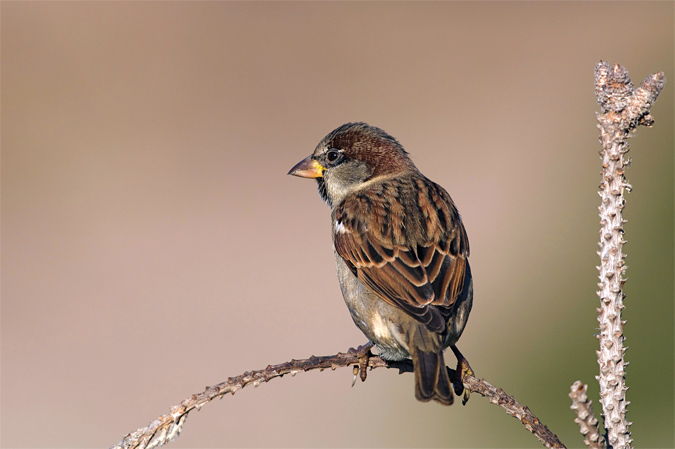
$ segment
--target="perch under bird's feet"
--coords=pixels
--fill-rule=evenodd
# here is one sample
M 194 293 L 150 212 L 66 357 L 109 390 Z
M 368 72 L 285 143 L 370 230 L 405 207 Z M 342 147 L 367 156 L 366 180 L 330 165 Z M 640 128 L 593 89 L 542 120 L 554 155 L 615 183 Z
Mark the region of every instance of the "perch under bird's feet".
M 354 365 L 353 371 L 354 377 L 352 384 L 352 388 L 355 385 L 357 377 L 360 372 L 360 377 L 362 382 L 366 380 L 367 376 L 367 370 L 369 358 L 373 355 L 370 350 L 375 345 L 371 342 L 369 342 L 356 348 L 350 348 L 347 353 L 354 354 L 359 360 L 358 365 Z
M 470 391 L 463 386 L 463 379 L 465 375 L 475 376 L 466 358 L 461 353 L 455 345 L 452 345 L 451 348 L 458 361 L 456 370 L 452 379 L 454 391 L 459 396 L 463 395 L 462 403 L 464 406 L 468 402 L 470 395 Z

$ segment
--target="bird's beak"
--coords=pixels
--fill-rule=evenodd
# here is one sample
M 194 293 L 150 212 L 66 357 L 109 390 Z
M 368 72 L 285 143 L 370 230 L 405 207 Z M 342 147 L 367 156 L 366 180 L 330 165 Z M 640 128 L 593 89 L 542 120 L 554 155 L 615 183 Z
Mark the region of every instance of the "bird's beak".
M 292 168 L 287 174 L 307 178 L 316 178 L 323 177 L 323 172 L 325 168 L 319 164 L 316 160 L 312 159 L 312 156 L 309 156 L 301 161 Z

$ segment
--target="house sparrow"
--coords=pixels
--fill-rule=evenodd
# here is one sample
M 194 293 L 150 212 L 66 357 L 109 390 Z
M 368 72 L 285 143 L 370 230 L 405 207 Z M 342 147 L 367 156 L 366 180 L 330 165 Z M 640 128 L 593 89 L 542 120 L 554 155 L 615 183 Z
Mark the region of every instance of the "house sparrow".
M 427 178 L 418 170 L 398 141 L 382 130 L 364 123 L 348 123 L 334 130 L 320 142 L 313 153 L 290 170 L 288 174 L 317 180 L 319 193 L 332 210 L 332 231 L 337 273 L 343 296 L 355 323 L 370 341 L 377 349 L 382 359 L 396 361 L 411 358 L 414 366 L 416 398 L 421 401 L 435 400 L 448 406 L 453 403 L 452 382 L 457 395 L 462 391 L 461 377 L 466 373 L 472 373 L 468 363 L 455 346 L 466 324 L 472 305 L 473 294 L 471 273 L 468 261 L 469 242 L 459 214 L 450 196 L 444 189 Z M 450 346 L 458 358 L 457 379 L 450 380 L 442 352 Z

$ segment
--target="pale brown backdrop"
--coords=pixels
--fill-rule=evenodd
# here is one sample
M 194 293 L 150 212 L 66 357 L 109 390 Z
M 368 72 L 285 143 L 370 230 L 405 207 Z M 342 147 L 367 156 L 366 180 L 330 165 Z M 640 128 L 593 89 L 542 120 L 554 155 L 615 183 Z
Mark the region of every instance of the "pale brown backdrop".
M 653 111 L 657 124 L 632 140 L 627 217 L 627 340 L 629 417 L 638 447 L 673 447 L 673 2 L 526 3 L 96 2 L 2 2 L 2 288 L 1 443 L 3 447 L 107 447 L 204 387 L 249 370 L 295 358 L 334 353 L 365 341 L 348 316 L 335 279 L 330 242 L 328 209 L 320 202 L 313 182 L 285 176 L 290 167 L 309 153 L 324 135 L 344 122 L 362 120 L 386 129 L 403 143 L 422 172 L 448 189 L 461 210 L 471 241 L 476 305 L 460 345 L 477 373 L 523 401 L 572 448 L 584 445 L 569 409 L 568 388 L 578 378 L 588 383 L 597 409 L 595 321 L 599 169 L 592 70 L 599 60 L 624 63 L 637 83 L 650 73 L 663 69 L 669 81 Z M 380 369 L 351 389 L 351 369 L 303 374 L 240 392 L 191 414 L 176 447 L 538 447 L 538 442 L 515 420 L 479 396 L 451 408 L 415 402 L 411 376 Z

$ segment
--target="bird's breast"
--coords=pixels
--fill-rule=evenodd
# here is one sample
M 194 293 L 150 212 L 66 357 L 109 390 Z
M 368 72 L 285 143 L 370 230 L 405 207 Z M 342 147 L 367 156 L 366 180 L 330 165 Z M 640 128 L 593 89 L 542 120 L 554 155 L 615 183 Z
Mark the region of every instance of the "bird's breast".
M 407 341 L 400 320 L 408 318 L 404 313 L 384 301 L 354 275 L 342 258 L 336 252 L 335 255 L 338 278 L 344 299 L 354 322 L 370 341 L 374 343 L 382 357 L 389 360 L 402 360 L 409 357 Z

